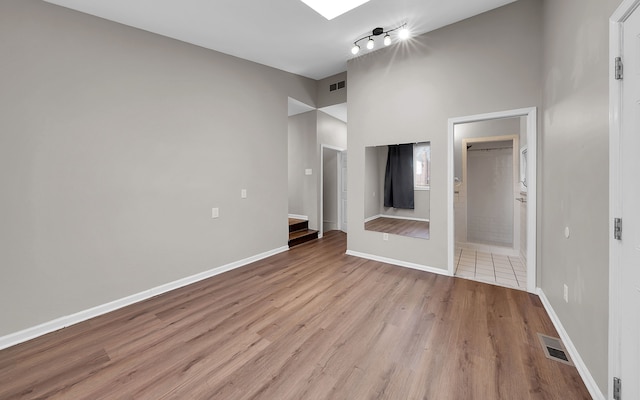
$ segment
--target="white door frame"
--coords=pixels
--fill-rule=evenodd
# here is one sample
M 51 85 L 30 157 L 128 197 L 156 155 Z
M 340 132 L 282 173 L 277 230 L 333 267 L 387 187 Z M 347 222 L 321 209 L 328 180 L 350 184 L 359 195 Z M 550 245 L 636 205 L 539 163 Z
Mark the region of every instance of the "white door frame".
M 610 59 L 609 82 L 610 107 L 609 136 L 609 200 L 610 232 L 613 232 L 613 218 L 620 216 L 621 208 L 621 187 L 620 176 L 621 170 L 620 155 L 620 144 L 622 123 L 620 114 L 622 109 L 622 82 L 614 79 L 615 69 L 613 60 L 617 57 L 622 55 L 623 24 L 634 10 L 640 6 L 640 0 L 624 0 L 610 18 Z M 622 278 L 620 265 L 621 243 L 610 234 L 609 245 L 609 362 L 608 368 L 609 378 L 607 398 L 612 398 L 613 390 L 613 378 L 620 375 L 621 358 L 620 337 L 622 320 L 620 315 Z
M 324 210 L 324 199 L 323 195 L 324 189 L 324 153 L 325 149 L 333 150 L 338 152 L 338 163 L 337 196 L 338 224 L 338 228 L 341 229 L 342 221 L 340 198 L 341 182 L 341 161 L 342 153 L 347 150 L 345 149 L 331 145 L 321 144 L 320 159 L 320 179 L 319 186 L 320 184 L 319 215 L 320 216 L 319 223 L 319 238 L 323 238 L 324 228 L 324 222 L 323 218 Z
M 526 117 L 528 156 L 527 180 L 528 184 L 527 189 L 527 292 L 536 293 L 536 278 L 537 274 L 536 263 L 537 241 L 537 133 L 537 111 L 536 107 L 525 108 L 453 118 L 448 119 L 448 169 L 447 190 L 448 204 L 447 217 L 448 225 L 447 229 L 448 243 L 448 272 L 452 277 L 454 273 L 454 254 L 455 250 L 454 215 L 454 128 L 457 124 L 515 117 Z

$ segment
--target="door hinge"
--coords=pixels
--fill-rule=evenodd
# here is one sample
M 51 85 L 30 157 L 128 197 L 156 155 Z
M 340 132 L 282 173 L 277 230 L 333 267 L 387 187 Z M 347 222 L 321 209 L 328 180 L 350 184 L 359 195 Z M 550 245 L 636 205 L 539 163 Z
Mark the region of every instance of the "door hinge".
M 616 57 L 615 60 L 615 79 L 618 80 L 622 80 L 623 78 L 623 65 L 621 57 Z
M 621 400 L 621 379 L 616 377 L 614 377 L 613 386 L 613 399 L 616 400 Z
M 614 239 L 619 240 L 623 239 L 622 238 L 622 222 L 621 218 L 614 218 Z

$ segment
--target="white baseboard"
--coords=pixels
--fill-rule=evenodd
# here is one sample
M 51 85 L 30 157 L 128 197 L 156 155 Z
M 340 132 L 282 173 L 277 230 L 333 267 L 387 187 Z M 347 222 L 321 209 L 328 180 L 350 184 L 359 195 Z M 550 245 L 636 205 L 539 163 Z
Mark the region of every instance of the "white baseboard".
M 399 260 L 364 253 L 348 250 L 347 249 L 346 254 L 357 257 L 381 262 L 398 266 L 422 271 L 429 272 L 441 275 L 451 276 L 447 270 L 423 265 Z
M 286 246 L 272 250 L 200 273 L 187 277 L 117 300 L 70 315 L 58 318 L 54 320 L 29 328 L 4 336 L 0 337 L 0 350 L 16 345 L 46 334 L 90 319 L 119 309 L 150 298 L 200 281 L 231 270 L 242 267 L 249 264 L 274 255 L 287 251 L 289 248 Z
M 366 223 L 381 217 L 381 215 L 379 214 L 377 215 L 376 215 L 369 217 L 364 220 L 364 223 Z
M 309 219 L 309 217 L 308 216 L 292 214 L 288 214 L 288 218 L 298 219 L 301 220 L 308 221 Z
M 425 218 L 421 218 L 407 217 L 403 216 L 391 215 L 381 214 L 380 217 L 395 219 L 406 220 L 422 222 L 429 222 L 430 220 Z
M 537 288 L 537 292 L 545 309 L 550 317 L 562 341 L 587 388 L 590 394 L 594 400 L 605 400 L 606 398 L 600 390 L 577 350 L 571 340 L 569 336 L 546 296 L 541 288 Z

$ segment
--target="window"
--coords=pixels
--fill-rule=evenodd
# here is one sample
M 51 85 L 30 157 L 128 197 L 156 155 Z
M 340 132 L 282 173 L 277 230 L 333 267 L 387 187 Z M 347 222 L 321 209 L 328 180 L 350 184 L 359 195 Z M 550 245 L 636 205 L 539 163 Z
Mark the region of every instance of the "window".
M 414 190 L 429 190 L 430 186 L 430 142 L 414 143 Z

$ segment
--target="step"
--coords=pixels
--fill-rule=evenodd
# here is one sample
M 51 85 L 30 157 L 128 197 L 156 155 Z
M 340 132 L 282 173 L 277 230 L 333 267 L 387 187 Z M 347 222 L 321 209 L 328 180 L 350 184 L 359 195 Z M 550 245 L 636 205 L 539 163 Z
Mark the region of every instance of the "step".
M 303 220 L 291 218 L 289 218 L 289 232 L 301 231 L 302 230 L 303 231 L 308 229 L 308 222 L 307 220 Z
M 318 238 L 318 230 L 311 230 L 307 229 L 305 230 L 301 230 L 293 232 L 289 234 L 289 242 L 288 240 L 289 248 Z

